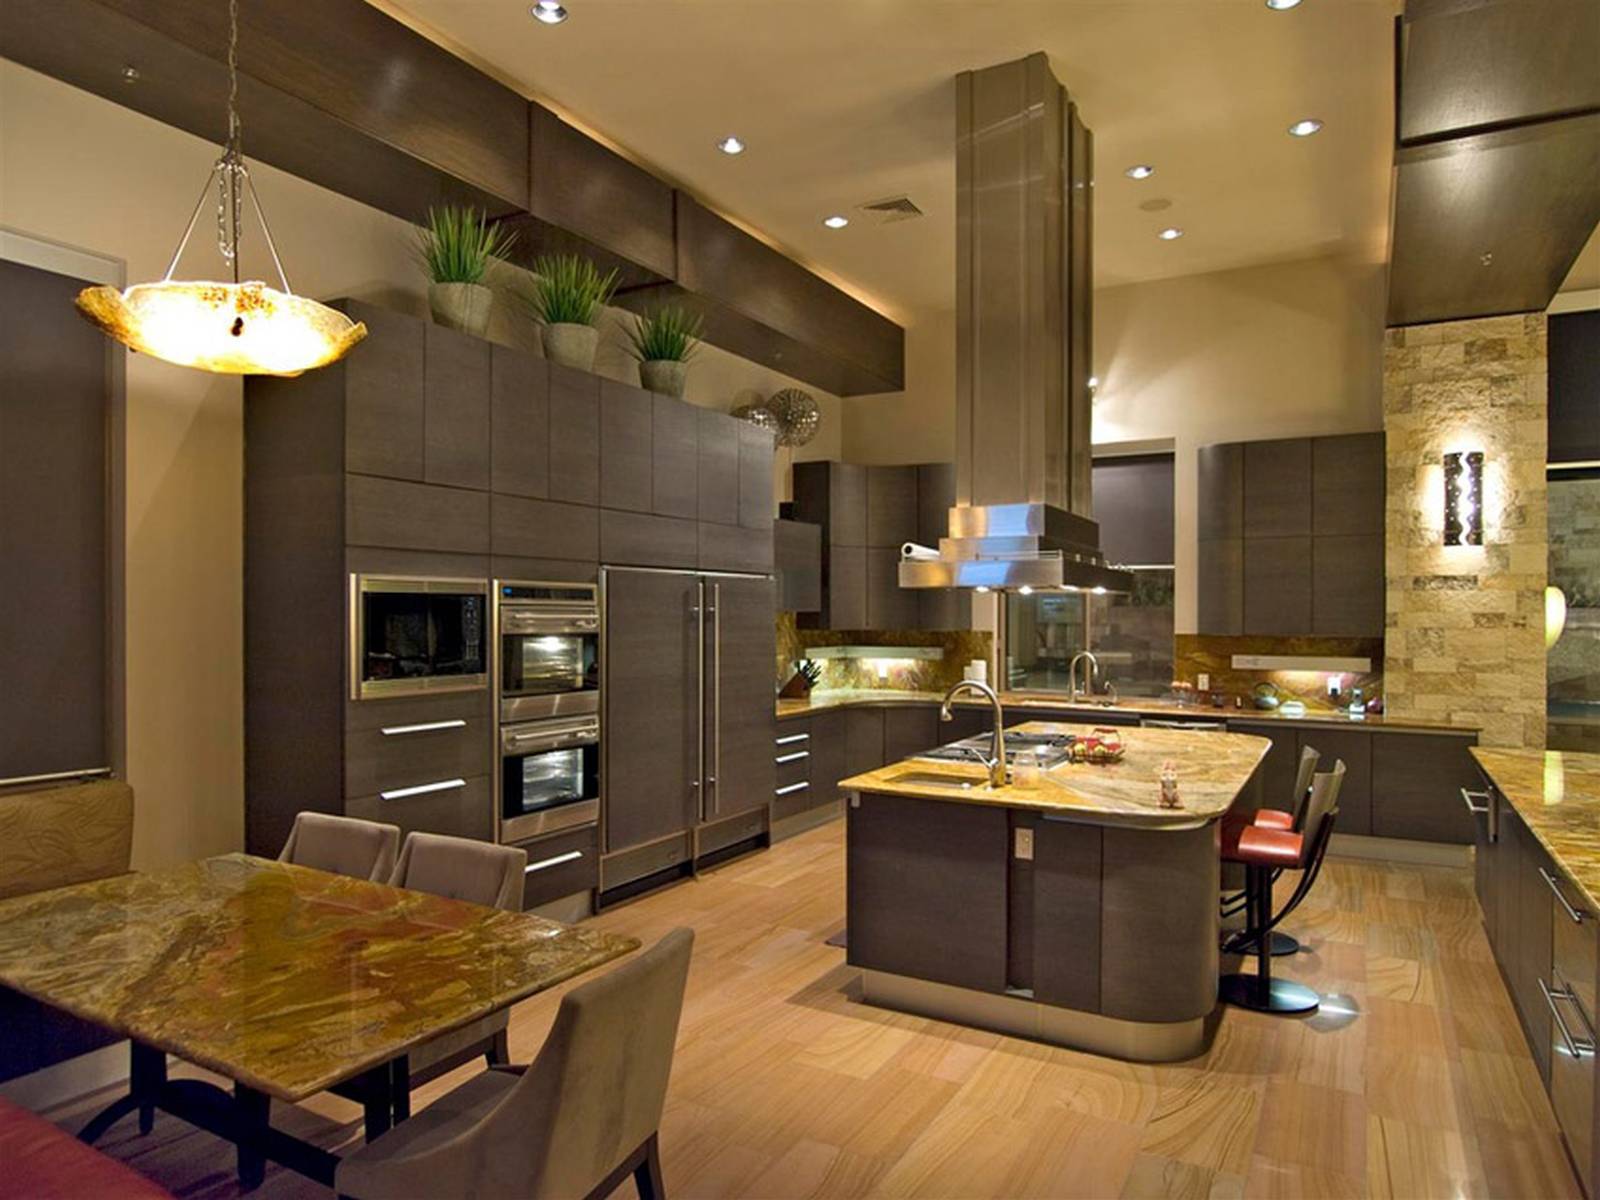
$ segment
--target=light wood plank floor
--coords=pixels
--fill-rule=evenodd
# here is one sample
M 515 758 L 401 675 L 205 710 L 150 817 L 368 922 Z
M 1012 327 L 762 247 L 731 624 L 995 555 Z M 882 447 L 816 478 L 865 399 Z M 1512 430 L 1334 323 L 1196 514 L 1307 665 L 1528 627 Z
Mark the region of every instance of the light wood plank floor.
M 1197 1060 L 1164 1066 L 1135 1066 L 864 1006 L 841 950 L 824 944 L 843 920 L 843 826 L 835 823 L 600 916 L 599 924 L 651 940 L 680 923 L 696 928 L 697 942 L 662 1140 L 666 1183 L 672 1197 L 1358 1197 L 1563 1197 L 1579 1195 L 1550 1110 L 1479 923 L 1469 870 L 1330 861 L 1315 893 L 1289 926 L 1310 945 L 1285 971 L 1330 995 L 1322 1014 L 1300 1021 L 1226 1009 L 1210 1052 Z M 184 1197 L 234 1197 L 231 1151 L 223 1144 L 164 1115 L 144 1139 L 126 1119 L 101 1147 Z M 330 1096 L 274 1117 L 280 1125 L 334 1148 L 359 1136 L 358 1109 Z M 520 1004 L 510 1025 L 513 1056 L 524 1061 L 536 1050 L 554 1014 L 558 992 Z M 260 1197 L 327 1197 L 326 1190 L 274 1168 Z M 477 1068 L 465 1068 L 418 1093 L 419 1106 Z M 73 1127 L 95 1107 L 86 1101 L 53 1116 Z

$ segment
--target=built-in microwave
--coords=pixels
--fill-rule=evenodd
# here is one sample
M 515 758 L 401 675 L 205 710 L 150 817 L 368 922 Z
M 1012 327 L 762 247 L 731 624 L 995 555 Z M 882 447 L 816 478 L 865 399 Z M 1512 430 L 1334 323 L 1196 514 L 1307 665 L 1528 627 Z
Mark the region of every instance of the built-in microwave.
M 350 604 L 350 671 L 352 699 L 363 699 L 485 688 L 489 678 L 490 587 L 486 579 L 430 578 L 352 574 Z

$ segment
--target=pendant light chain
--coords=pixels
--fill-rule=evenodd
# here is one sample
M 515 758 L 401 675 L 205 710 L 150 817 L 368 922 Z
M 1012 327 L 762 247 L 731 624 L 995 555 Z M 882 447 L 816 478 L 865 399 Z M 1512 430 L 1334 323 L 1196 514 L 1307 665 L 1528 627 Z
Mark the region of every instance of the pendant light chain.
M 217 218 L 219 251 L 232 268 L 234 283 L 239 282 L 240 272 L 238 249 L 241 212 L 246 175 L 240 148 L 242 131 L 238 111 L 238 77 L 237 54 L 238 30 L 238 0 L 229 0 L 229 37 L 227 62 L 229 81 L 228 108 L 228 134 L 223 155 L 217 165 L 218 203 Z

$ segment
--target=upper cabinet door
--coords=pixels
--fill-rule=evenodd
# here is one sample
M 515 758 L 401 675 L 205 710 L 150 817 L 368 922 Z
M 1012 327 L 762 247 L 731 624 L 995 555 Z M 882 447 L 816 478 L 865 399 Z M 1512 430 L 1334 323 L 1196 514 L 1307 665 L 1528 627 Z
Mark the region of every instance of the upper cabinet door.
M 1313 531 L 1317 535 L 1383 534 L 1384 530 L 1385 484 L 1385 440 L 1382 432 L 1314 438 L 1312 444 Z
M 948 510 L 955 505 L 956 482 L 954 463 L 921 464 L 916 468 L 918 511 L 916 540 L 925 546 L 937 548 L 939 539 L 948 535 Z
M 1385 555 L 1384 536 L 1380 533 L 1320 536 L 1312 539 L 1312 633 L 1333 636 L 1383 637 L 1385 618 Z
M 773 435 L 769 431 L 740 420 L 738 471 L 738 523 L 746 528 L 769 529 L 776 516 L 773 477 L 775 448 Z
M 1243 546 L 1244 584 L 1243 613 L 1245 634 L 1303 635 L 1312 627 L 1311 537 L 1244 538 Z
M 867 528 L 867 467 L 844 463 L 828 463 L 828 511 L 827 516 L 828 540 L 831 545 L 857 547 L 866 546 Z
M 1095 513 L 1100 525 L 1101 549 L 1110 563 L 1133 566 L 1172 565 L 1175 551 L 1174 516 L 1174 460 L 1170 454 L 1117 456 L 1095 462 L 1092 471 Z
M 1198 469 L 1198 537 L 1201 541 L 1243 537 L 1244 478 L 1243 474 L 1244 448 L 1242 442 L 1203 446 L 1197 451 Z
M 425 328 L 424 432 L 424 477 L 426 482 L 486 490 L 490 481 L 490 435 L 491 347 L 489 342 L 429 322 Z
M 599 471 L 600 449 L 599 426 L 599 378 L 591 374 L 554 363 L 548 363 L 549 386 L 550 462 L 549 494 L 551 499 L 578 504 L 596 505 L 599 500 Z
M 420 481 L 424 478 L 424 398 L 425 326 L 419 320 L 373 306 L 352 302 L 344 305 L 351 318 L 365 322 L 369 333 L 360 350 L 341 363 L 346 385 L 346 467 L 347 471 Z
M 699 410 L 694 406 L 668 396 L 656 395 L 653 400 L 652 452 L 653 466 L 653 511 L 660 515 L 693 518 L 698 516 L 698 446 Z
M 549 496 L 550 434 L 548 379 L 545 360 L 498 345 L 491 346 L 491 488 L 496 492 L 541 499 Z
M 745 424 L 730 415 L 702 408 L 698 414 L 699 425 L 698 448 L 698 516 L 700 520 L 731 525 L 739 523 L 740 473 L 740 425 Z
M 918 531 L 918 480 L 916 466 L 872 466 L 867 468 L 866 544 L 872 547 L 900 547 L 904 542 L 916 539 Z
M 1245 537 L 1277 537 L 1309 534 L 1311 530 L 1311 441 L 1303 438 L 1253 442 L 1244 444 L 1244 487 L 1243 524 Z
M 653 501 L 653 465 L 652 456 L 653 398 L 651 393 L 608 379 L 600 381 L 600 502 L 603 507 L 641 512 L 651 512 Z

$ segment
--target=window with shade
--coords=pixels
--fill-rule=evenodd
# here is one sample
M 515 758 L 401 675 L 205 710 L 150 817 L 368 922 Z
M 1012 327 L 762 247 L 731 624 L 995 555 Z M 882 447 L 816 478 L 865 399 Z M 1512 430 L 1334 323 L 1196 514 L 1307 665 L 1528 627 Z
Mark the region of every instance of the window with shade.
M 1094 511 L 1107 561 L 1132 571 L 1135 588 L 1127 595 L 1097 595 L 1081 592 L 1006 594 L 1004 607 L 1007 686 L 1014 690 L 1065 693 L 1069 687 L 1069 671 L 1073 656 L 1087 649 L 1099 663 L 1094 690 L 1102 693 L 1109 682 L 1122 697 L 1164 694 L 1172 681 L 1174 648 L 1173 459 L 1171 454 L 1097 457 L 1093 470 Z

